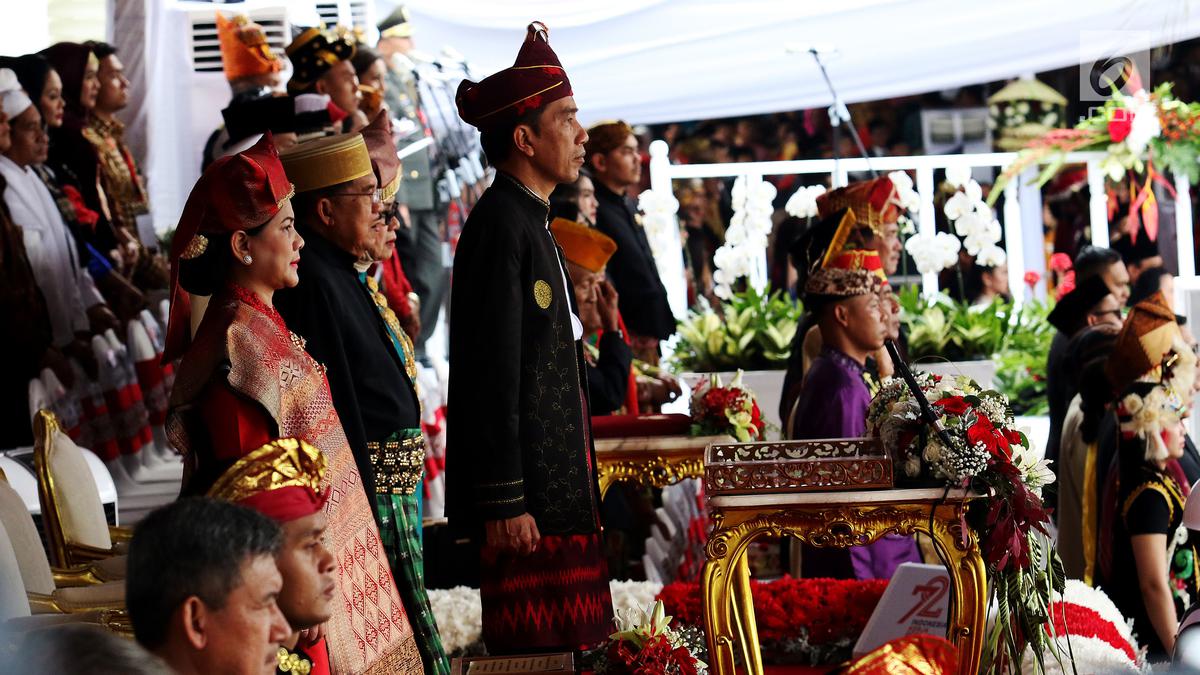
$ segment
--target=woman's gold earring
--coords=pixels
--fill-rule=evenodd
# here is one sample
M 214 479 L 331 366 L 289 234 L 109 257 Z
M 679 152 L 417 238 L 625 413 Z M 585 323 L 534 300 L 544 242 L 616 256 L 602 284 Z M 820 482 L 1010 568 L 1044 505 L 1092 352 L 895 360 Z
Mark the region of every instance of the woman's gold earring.
M 253 261 L 252 257 L 248 254 L 247 254 L 242 257 L 242 262 L 246 265 L 250 265 Z

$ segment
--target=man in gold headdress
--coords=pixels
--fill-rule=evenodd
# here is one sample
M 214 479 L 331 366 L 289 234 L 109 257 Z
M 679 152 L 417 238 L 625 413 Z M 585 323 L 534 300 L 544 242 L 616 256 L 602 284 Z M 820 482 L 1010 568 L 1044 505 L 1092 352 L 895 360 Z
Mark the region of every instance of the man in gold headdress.
M 887 335 L 883 290 L 887 283 L 878 251 L 862 248 L 850 238 L 856 217 L 851 209 L 843 209 L 818 223 L 817 227 L 833 231 L 827 243 L 811 247 L 803 257 L 804 303 L 816 320 L 823 346 L 807 371 L 795 407 L 786 421 L 788 437 L 807 440 L 864 437 L 871 395 L 864 378 L 868 358 L 882 348 Z M 888 536 L 871 545 L 854 547 L 850 551 L 807 547 L 802 562 L 805 577 L 821 576 L 861 578 L 890 578 L 900 563 L 921 561 L 912 537 Z
M 324 507 L 331 491 L 324 483 L 327 462 L 323 453 L 306 442 L 286 438 L 274 441 L 240 458 L 221 475 L 209 490 L 208 496 L 252 508 L 279 523 L 283 536 L 282 545 L 275 558 L 283 582 L 276 601 L 293 632 L 277 651 L 278 671 L 302 675 L 327 675 L 330 671 L 326 637 L 315 630 L 312 635 L 301 635 L 328 621 L 342 607 L 335 603 L 336 583 L 336 560 L 324 543 L 328 522 Z
M 446 673 L 449 669 L 423 584 L 418 490 L 423 473 L 425 446 L 420 426 L 420 407 L 415 388 L 416 366 L 410 343 L 367 268 L 375 261 L 385 228 L 381 194 L 363 135 L 345 134 L 299 144 L 280 156 L 286 172 L 296 189 L 295 206 L 297 227 L 307 243 L 299 264 L 299 285 L 275 295 L 275 305 L 290 328 L 307 341 L 308 352 L 326 366 L 334 404 L 348 438 L 373 509 L 385 548 L 427 673 Z
M 358 129 L 367 123 L 365 119 L 354 121 L 359 108 L 359 82 L 351 60 L 355 52 L 356 44 L 352 36 L 313 27 L 304 30 L 286 47 L 286 54 L 293 66 L 293 74 L 287 85 L 287 91 L 294 96 L 308 93 L 328 95 L 335 106 L 348 115 L 347 124 Z

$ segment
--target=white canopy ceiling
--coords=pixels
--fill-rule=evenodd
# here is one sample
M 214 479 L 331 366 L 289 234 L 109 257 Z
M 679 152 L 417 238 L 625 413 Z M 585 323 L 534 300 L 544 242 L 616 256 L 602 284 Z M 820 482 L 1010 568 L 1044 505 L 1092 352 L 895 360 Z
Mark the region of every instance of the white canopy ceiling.
M 847 103 L 946 89 L 1069 66 L 1108 55 L 1082 38 L 1087 31 L 1144 31 L 1130 38 L 1145 48 L 1200 36 L 1200 8 L 1185 0 L 841 0 L 606 0 L 409 0 L 417 48 L 434 54 L 449 44 L 467 57 L 477 78 L 511 65 L 529 20 L 539 19 L 551 27 L 551 41 L 570 76 L 585 121 L 618 117 L 642 123 L 712 118 L 828 106 L 832 100 L 809 53 L 787 53 L 786 46 L 829 46 L 838 52 L 827 58 L 830 75 Z M 378 0 L 380 17 L 396 2 Z

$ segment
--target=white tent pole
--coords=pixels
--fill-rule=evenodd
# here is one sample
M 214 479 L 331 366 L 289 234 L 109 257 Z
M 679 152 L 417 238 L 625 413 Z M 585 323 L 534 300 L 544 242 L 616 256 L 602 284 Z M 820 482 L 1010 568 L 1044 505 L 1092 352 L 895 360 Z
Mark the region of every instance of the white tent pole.
M 1021 206 L 1018 196 L 1018 182 L 1014 181 L 1005 186 L 1004 193 L 1003 222 L 1006 247 L 1009 291 L 1015 305 L 1019 307 L 1025 301 L 1024 286 L 1025 262 L 1024 247 L 1024 230 L 1021 215 Z
M 1099 159 L 1094 159 L 1087 162 L 1087 177 L 1090 194 L 1089 209 L 1089 216 L 1092 245 L 1107 248 L 1110 244 L 1107 210 L 1107 195 L 1104 182 L 1105 174 L 1099 167 Z
M 934 201 L 935 186 L 932 166 L 919 166 L 916 171 L 917 175 L 916 188 L 920 198 L 920 204 L 918 216 L 918 228 L 921 233 L 931 236 L 936 235 L 936 213 Z M 922 275 L 922 293 L 929 297 L 935 296 L 939 289 L 938 276 L 935 272 Z
M 1176 191 L 1175 202 L 1175 210 L 1178 265 L 1177 270 L 1180 277 L 1189 278 L 1195 276 L 1195 256 L 1193 232 L 1193 219 L 1190 186 L 1185 175 L 1175 175 L 1174 179 Z

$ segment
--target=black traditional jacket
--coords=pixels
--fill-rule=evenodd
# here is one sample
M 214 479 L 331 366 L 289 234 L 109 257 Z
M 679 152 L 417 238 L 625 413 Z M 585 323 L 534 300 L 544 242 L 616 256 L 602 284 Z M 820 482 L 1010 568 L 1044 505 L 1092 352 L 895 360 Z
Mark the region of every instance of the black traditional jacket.
M 476 532 L 483 522 L 531 514 L 542 535 L 593 533 L 599 529 L 594 453 L 588 423 L 582 344 L 574 339 L 571 318 L 573 299 L 559 249 L 547 227 L 548 204 L 508 175 L 500 173 L 470 213 L 456 250 L 451 293 L 446 510 L 452 526 L 461 533 Z
M 326 367 L 334 405 L 352 449 L 367 495 L 375 494 L 374 473 L 366 443 L 382 442 L 401 429 L 420 428 L 420 408 L 414 387 L 387 332 L 386 324 L 354 266 L 354 257 L 310 229 L 300 227 L 305 241 L 299 265 L 299 283 L 295 288 L 276 291 L 273 302 L 290 330 L 305 339 L 307 352 Z
M 617 242 L 617 250 L 608 262 L 606 275 L 619 294 L 619 309 L 628 330 L 634 335 L 666 339 L 674 333 L 676 324 L 644 229 L 637 219 L 635 210 L 628 199 L 611 191 L 596 180 L 595 189 L 598 202 L 596 228 Z

